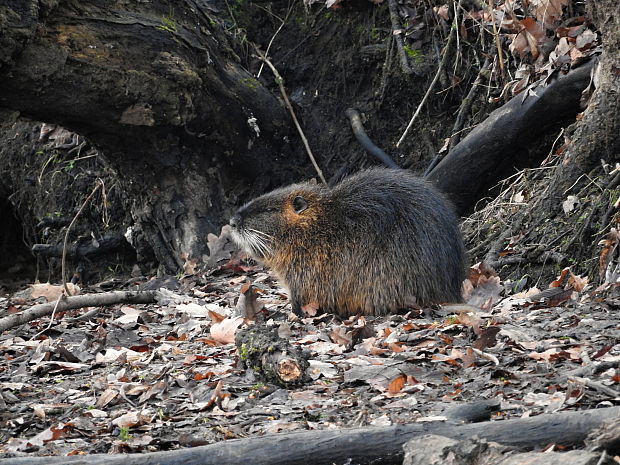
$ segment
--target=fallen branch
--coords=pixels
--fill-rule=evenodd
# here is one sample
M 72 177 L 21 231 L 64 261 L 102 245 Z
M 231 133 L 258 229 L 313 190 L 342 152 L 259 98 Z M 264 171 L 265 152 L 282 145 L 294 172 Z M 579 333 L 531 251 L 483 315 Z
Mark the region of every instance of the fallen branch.
M 0 333 L 14 327 L 53 313 L 56 307 L 56 312 L 93 306 L 104 306 L 122 303 L 144 304 L 156 302 L 157 291 L 113 291 L 105 293 L 80 295 L 67 297 L 62 297 L 58 300 L 33 306 L 28 309 L 18 313 L 13 314 L 7 317 L 0 319 Z
M 289 344 L 287 340 L 279 337 L 277 329 L 263 325 L 256 325 L 236 332 L 235 341 L 241 359 L 246 367 L 269 381 L 285 387 L 303 383 L 308 378 L 305 374 L 308 367 L 308 354 L 303 352 L 299 347 Z
M 278 434 L 267 436 L 223 441 L 215 444 L 188 449 L 131 455 L 123 454 L 110 454 L 64 457 L 26 457 L 0 460 L 0 465 L 149 465 L 233 465 L 250 462 L 254 465 L 293 465 L 310 463 L 317 465 L 339 463 L 374 464 L 401 464 L 403 455 L 402 445 L 411 439 L 429 434 L 436 434 L 458 440 L 475 436 L 517 448 L 529 449 L 555 443 L 565 446 L 581 446 L 588 433 L 602 425 L 605 420 L 616 418 L 620 415 L 620 406 L 601 409 L 540 415 L 536 417 L 462 425 L 458 426 L 441 422 L 427 422 L 381 427 L 369 427 L 338 430 L 318 430 Z
M 88 204 L 94 195 L 98 190 L 104 186 L 102 179 L 97 179 L 96 185 L 91 192 L 84 201 L 76 214 L 67 228 L 65 234 L 63 244 L 63 249 L 61 263 L 61 274 L 64 290 L 66 295 L 70 296 L 71 292 L 67 286 L 66 273 L 66 255 L 69 233 L 81 213 Z
M 61 243 L 56 245 L 46 244 L 34 244 L 31 251 L 36 254 L 51 257 L 62 257 L 65 250 L 66 257 L 74 259 L 89 258 L 113 253 L 130 247 L 126 239 L 122 234 L 117 233 L 107 235 L 100 239 L 96 245 L 91 242 L 80 244 L 69 244 L 65 249 Z

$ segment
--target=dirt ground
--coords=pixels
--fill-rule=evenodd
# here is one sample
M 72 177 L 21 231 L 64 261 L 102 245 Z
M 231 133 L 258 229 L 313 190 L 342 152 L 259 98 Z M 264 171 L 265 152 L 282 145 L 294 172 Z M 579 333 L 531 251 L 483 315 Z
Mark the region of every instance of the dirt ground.
M 452 407 L 482 400 L 498 400 L 501 407 L 491 417 L 498 421 L 556 411 L 590 409 L 619 404 L 620 286 L 605 285 L 596 290 L 568 272 L 561 286 L 543 291 L 529 289 L 513 295 L 511 282 L 503 282 L 482 266 L 472 269 L 466 285 L 469 306 L 426 308 L 378 318 L 353 317 L 343 322 L 329 314 L 298 318 L 292 315 L 283 290 L 262 267 L 232 258 L 214 272 L 183 277 L 133 278 L 126 282 L 114 280 L 81 290 L 85 293 L 116 289 L 162 289 L 157 305 L 119 305 L 68 311 L 28 323 L 0 335 L 0 456 L 86 454 L 167 450 L 289 431 L 400 424 L 441 416 Z M 233 341 L 235 332 L 248 323 L 277 327 L 279 335 L 306 352 L 310 365 L 302 382 L 295 386 L 281 386 L 244 367 Z M 54 285 L 2 297 L 3 316 L 26 308 L 45 297 L 31 298 L 38 293 L 53 299 Z

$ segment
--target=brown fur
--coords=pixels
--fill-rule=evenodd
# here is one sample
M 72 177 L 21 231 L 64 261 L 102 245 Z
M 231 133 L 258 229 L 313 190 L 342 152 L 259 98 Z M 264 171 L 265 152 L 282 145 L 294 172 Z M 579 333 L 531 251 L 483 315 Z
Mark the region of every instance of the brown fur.
M 255 258 L 269 266 L 288 287 L 293 309 L 298 314 L 303 305 L 316 302 L 320 308 L 346 316 L 354 314 L 382 315 L 411 305 L 461 301 L 460 290 L 465 271 L 463 246 L 457 221 L 448 202 L 430 186 L 406 171 L 376 168 L 354 175 L 333 188 L 309 183 L 297 184 L 275 190 L 252 201 L 240 208 L 231 220 L 233 238 Z

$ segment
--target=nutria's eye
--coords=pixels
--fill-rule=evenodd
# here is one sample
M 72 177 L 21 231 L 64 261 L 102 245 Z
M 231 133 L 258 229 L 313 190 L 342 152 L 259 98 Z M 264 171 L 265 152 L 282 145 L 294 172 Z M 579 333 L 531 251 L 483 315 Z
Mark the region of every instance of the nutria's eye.
M 308 207 L 308 203 L 307 202 L 304 198 L 300 196 L 296 196 L 293 200 L 292 203 L 293 209 L 296 214 L 300 214 L 302 212 Z

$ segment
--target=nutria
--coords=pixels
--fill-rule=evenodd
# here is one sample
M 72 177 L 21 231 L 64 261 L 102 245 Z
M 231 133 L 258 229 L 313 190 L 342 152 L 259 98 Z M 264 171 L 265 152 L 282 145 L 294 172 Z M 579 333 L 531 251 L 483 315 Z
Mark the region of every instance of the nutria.
M 304 304 L 315 303 L 323 310 L 346 316 L 355 314 L 382 315 L 414 305 L 461 301 L 461 287 L 465 271 L 464 248 L 456 216 L 447 200 L 431 186 L 406 170 L 375 168 L 363 171 L 347 178 L 332 188 L 307 182 L 280 188 L 259 197 L 242 206 L 230 220 L 233 239 L 254 258 L 270 267 L 288 288 L 293 311 L 299 315 Z

